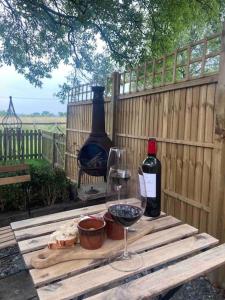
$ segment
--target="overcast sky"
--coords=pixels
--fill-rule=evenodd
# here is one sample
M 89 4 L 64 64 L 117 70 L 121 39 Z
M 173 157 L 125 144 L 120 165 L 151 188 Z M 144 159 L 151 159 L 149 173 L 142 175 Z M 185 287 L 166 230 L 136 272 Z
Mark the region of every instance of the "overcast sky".
M 59 112 L 66 112 L 66 105 L 61 104 L 57 98 L 54 98 L 53 94 L 59 90 L 58 85 L 65 82 L 65 77 L 69 74 L 70 68 L 67 66 L 62 65 L 52 73 L 52 78 L 43 80 L 43 88 L 36 88 L 29 83 L 22 75 L 18 74 L 12 66 L 5 66 L 0 68 L 0 110 L 7 110 L 9 101 L 9 96 L 12 96 L 13 101 L 15 109 L 17 113 L 29 113 L 47 111 L 57 114 Z

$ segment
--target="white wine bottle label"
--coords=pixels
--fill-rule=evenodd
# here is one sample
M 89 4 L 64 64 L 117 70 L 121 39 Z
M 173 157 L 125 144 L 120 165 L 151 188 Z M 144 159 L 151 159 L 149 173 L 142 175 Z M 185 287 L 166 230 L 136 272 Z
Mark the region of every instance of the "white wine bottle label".
M 152 198 L 156 197 L 156 174 L 143 173 L 144 177 L 146 191 L 147 197 L 152 197 Z
M 141 196 L 146 197 L 146 192 L 144 179 L 143 175 L 137 174 L 139 175 L 139 179 L 140 189 Z

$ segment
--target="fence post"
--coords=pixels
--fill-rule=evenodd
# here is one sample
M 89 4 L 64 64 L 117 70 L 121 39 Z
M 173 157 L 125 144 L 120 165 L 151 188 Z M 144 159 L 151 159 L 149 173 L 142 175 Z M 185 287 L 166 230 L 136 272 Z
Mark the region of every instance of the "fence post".
M 224 197 L 225 167 L 225 140 L 224 142 L 225 134 L 225 84 L 224 86 L 225 78 L 225 23 L 224 21 L 221 40 L 221 44 L 220 64 L 218 77 L 218 81 L 215 98 L 215 123 L 214 142 L 217 146 L 213 153 L 213 158 L 215 161 L 215 156 L 217 156 L 217 168 L 212 175 L 215 181 L 216 188 L 214 187 L 216 194 L 215 193 L 211 196 L 218 198 L 213 202 L 213 206 L 211 207 L 210 228 L 210 233 L 215 235 L 224 241 L 225 239 L 225 235 L 223 229 L 225 225 L 223 220 L 224 216 L 222 214 L 224 203 Z
M 68 141 L 68 134 L 69 130 L 68 132 L 69 124 L 69 94 L 68 97 L 67 109 L 66 118 L 66 129 L 65 144 L 64 159 L 64 169 L 66 176 L 68 176 L 67 171 L 68 173 L 67 166 L 67 157 Z
M 52 162 L 53 168 L 54 168 L 56 160 L 56 149 L 55 145 L 56 139 L 56 135 L 57 134 L 53 133 L 52 140 L 53 153 L 52 154 Z
M 120 73 L 118 72 L 113 72 L 112 75 L 112 87 L 111 106 L 111 131 L 110 136 L 114 144 L 115 144 L 116 136 L 116 120 L 117 116 L 116 111 L 116 103 L 119 97 L 120 91 Z
M 221 41 L 220 65 L 219 69 L 218 80 L 216 91 L 215 100 L 215 116 L 214 143 L 217 147 L 213 149 L 212 158 L 213 162 L 212 177 L 213 182 L 210 195 L 212 204 L 210 208 L 210 213 L 208 229 L 209 233 L 215 235 L 219 239 L 221 243 L 225 241 L 225 235 L 224 231 L 225 227 L 225 223 L 224 219 L 225 215 L 224 211 L 225 205 L 224 201 L 225 199 L 225 190 L 224 186 L 225 178 L 225 84 L 224 86 L 225 78 L 225 23 L 224 21 L 223 26 Z M 217 271 L 210 273 L 210 279 L 220 285 L 225 286 L 224 277 L 225 271 L 224 266 Z
M 39 128 L 38 131 L 38 157 L 39 159 L 43 158 L 42 155 L 42 132 Z

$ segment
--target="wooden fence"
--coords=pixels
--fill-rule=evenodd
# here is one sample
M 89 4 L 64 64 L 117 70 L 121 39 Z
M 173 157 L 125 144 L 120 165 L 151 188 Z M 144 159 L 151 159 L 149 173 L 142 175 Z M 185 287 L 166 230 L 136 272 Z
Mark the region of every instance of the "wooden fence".
M 43 158 L 47 160 L 51 163 L 52 163 L 53 167 L 59 167 L 63 169 L 64 169 L 65 153 L 65 135 L 63 134 L 55 133 L 46 131 L 42 131 L 42 152 Z
M 27 131 L 21 130 L 5 130 L 0 132 L 0 161 L 13 160 L 18 160 L 40 158 L 42 157 L 42 138 L 40 130 L 25 130 Z
M 146 155 L 146 145 L 149 137 L 155 137 L 158 142 L 158 156 L 162 163 L 162 208 L 165 212 L 193 225 L 203 231 L 208 232 L 219 238 L 221 242 L 225 242 L 225 99 L 225 27 L 222 34 L 216 34 L 181 49 L 177 49 L 172 53 L 152 62 L 147 62 L 141 66 L 123 73 L 113 73 L 111 80 L 111 97 L 105 97 L 106 125 L 107 131 L 117 146 L 132 149 L 134 153 L 134 167 L 138 167 Z M 76 92 L 80 90 L 78 87 L 73 93 L 68 104 L 67 119 L 66 170 L 69 177 L 77 180 L 77 152 L 86 139 L 91 129 L 92 115 L 92 104 L 90 91 L 85 95 L 85 88 L 82 92 L 82 97 L 77 101 Z M 223 270 L 217 278 L 225 287 L 224 276 L 225 272 Z M 86 176 L 85 182 L 96 182 L 95 178 Z
M 56 133 L 38 130 L 5 130 L 0 132 L 0 161 L 18 160 L 31 159 L 39 159 L 43 158 L 47 160 L 55 167 L 59 167 L 64 169 L 65 145 L 65 135 L 63 134 Z

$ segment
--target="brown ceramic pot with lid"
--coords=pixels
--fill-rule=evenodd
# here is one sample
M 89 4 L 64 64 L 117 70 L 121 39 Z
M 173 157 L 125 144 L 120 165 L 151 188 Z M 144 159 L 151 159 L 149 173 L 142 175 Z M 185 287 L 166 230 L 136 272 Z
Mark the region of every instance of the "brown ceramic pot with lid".
M 107 236 L 109 239 L 116 240 L 122 240 L 124 237 L 124 227 L 121 225 L 115 222 L 108 211 L 104 215 L 104 219 L 106 223 L 106 230 Z
M 78 227 L 80 242 L 81 247 L 86 248 L 84 249 L 92 250 L 100 248 L 103 244 L 105 239 L 105 228 L 106 224 L 104 220 L 105 219 L 103 219 L 92 217 L 81 220 L 78 224 L 77 228 Z

